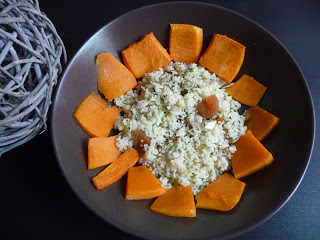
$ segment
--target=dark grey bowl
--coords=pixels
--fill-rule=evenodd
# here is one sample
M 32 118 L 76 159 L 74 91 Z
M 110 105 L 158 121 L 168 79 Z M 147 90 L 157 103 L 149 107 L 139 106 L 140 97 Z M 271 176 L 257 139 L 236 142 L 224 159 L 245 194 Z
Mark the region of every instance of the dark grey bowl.
M 281 44 L 268 32 L 250 20 L 236 13 L 223 8 L 207 4 L 187 2 L 175 2 L 147 6 L 122 15 L 105 26 L 86 42 L 69 64 L 57 90 L 52 113 L 52 140 L 60 167 L 68 182 L 79 197 L 94 212 L 108 222 L 127 232 L 144 238 L 167 239 L 223 239 L 237 236 L 256 227 L 275 213 L 291 196 L 299 184 L 306 170 L 312 149 L 314 136 L 314 120 L 313 107 L 308 88 L 302 73 L 293 58 Z M 169 23 L 185 23 L 195 25 L 204 29 L 204 51 L 214 33 L 224 34 L 246 46 L 246 54 L 245 61 L 237 78 L 245 73 L 251 76 L 269 88 L 258 105 L 280 117 L 280 123 L 272 133 L 262 142 L 274 156 L 275 160 L 273 164 L 257 173 L 242 179 L 247 185 L 239 204 L 229 212 L 223 213 L 205 210 L 197 210 L 197 217 L 193 219 L 175 218 L 154 213 L 148 209 L 154 200 L 132 201 L 124 201 L 124 193 L 126 177 L 101 191 L 97 191 L 91 183 L 91 178 L 103 169 L 87 170 L 86 160 L 88 135 L 80 128 L 72 116 L 73 112 L 82 99 L 92 91 L 97 92 L 95 65 L 95 57 L 99 53 L 108 51 L 120 59 L 120 52 L 143 35 L 152 31 L 164 47 L 168 48 L 168 37 Z

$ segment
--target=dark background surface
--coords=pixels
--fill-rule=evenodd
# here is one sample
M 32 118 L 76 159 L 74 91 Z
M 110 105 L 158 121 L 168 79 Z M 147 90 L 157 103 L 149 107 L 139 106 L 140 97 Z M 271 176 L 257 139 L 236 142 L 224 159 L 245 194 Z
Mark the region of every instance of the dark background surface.
M 0 239 L 138 239 L 127 234 L 106 223 L 96 216 L 81 202 L 68 185 L 63 176 L 56 161 L 50 139 L 50 129 L 27 143 L 3 155 L 1 159 L 1 165 L 0 184 L 1 188 L 0 205 Z M 287 49 L 294 57 L 306 77 L 313 99 L 316 117 L 320 117 L 320 22 L 320 1 L 316 0 L 305 1 L 301 0 L 281 1 L 271 0 L 265 2 L 249 0 L 204 1 L 233 10 L 255 21 L 274 35 Z M 319 160 L 320 152 L 320 136 L 317 132 L 313 152 L 308 169 L 302 182 L 293 196 L 274 216 L 252 231 L 245 234 L 237 239 L 319 239 L 320 233 L 320 183 L 319 178 L 320 164 Z M 70 0 L 40 0 L 40 8 L 52 20 L 66 47 L 69 60 L 88 38 L 111 20 L 126 12 L 142 6 L 161 1 L 128 1 L 84 0 L 80 1 Z M 320 127 L 317 122 L 317 130 Z

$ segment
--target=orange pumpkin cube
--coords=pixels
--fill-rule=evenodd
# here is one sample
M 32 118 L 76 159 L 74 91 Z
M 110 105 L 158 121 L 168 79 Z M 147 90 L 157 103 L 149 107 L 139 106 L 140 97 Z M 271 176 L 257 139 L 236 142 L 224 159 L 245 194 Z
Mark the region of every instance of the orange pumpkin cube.
M 155 212 L 166 215 L 170 216 L 179 217 L 196 217 L 196 210 L 195 206 L 194 197 L 191 185 L 186 186 L 176 186 L 171 188 L 167 190 L 165 194 L 158 197 L 151 206 L 150 209 Z
M 169 41 L 169 50 L 170 56 L 174 61 L 183 62 L 188 64 L 193 63 L 197 63 L 200 57 L 202 49 L 203 41 L 203 29 L 196 26 L 185 24 L 170 24 Z
M 234 175 L 237 179 L 245 177 L 255 172 L 256 172 L 272 163 L 274 159 L 272 155 L 254 136 L 249 129 L 246 134 L 240 137 L 239 139 L 235 144 L 237 151 L 233 155 L 231 159 L 232 167 Z
M 230 87 L 226 90 L 226 92 L 239 102 L 244 104 L 248 106 L 256 106 L 264 94 L 267 88 L 253 78 L 247 75 L 244 75 Z
M 248 109 L 248 110 L 245 117 L 245 120 L 247 124 L 247 129 L 251 131 L 254 136 L 260 141 L 264 139 L 274 128 L 278 123 L 279 122 L 279 118 L 263 109 L 257 106 L 253 106 Z
M 88 169 L 92 169 L 107 165 L 115 160 L 119 157 L 121 153 L 116 145 L 117 136 L 110 136 L 112 137 L 101 138 L 95 137 L 97 138 L 89 138 L 88 141 Z
M 133 200 L 148 199 L 152 198 L 157 197 L 164 194 L 166 191 L 164 187 L 162 186 L 160 182 L 150 170 L 149 168 L 143 165 L 142 166 L 134 167 L 129 169 L 127 179 L 125 199 L 128 200 Z
M 133 74 L 118 60 L 109 52 L 105 52 L 107 53 L 102 53 L 97 56 L 96 61 L 97 72 L 98 80 L 98 89 L 105 97 L 108 101 L 112 101 L 113 99 L 118 97 L 124 94 L 131 89 L 135 88 L 137 86 L 137 82 Z
M 123 60 L 127 68 L 133 73 L 136 78 L 141 78 L 147 73 L 149 73 L 164 67 L 170 63 L 171 58 L 164 47 L 161 44 L 154 36 L 153 31 L 143 37 L 141 40 L 132 44 L 127 48 L 121 52 L 122 54 Z
M 122 176 L 126 174 L 130 168 L 134 166 L 140 158 L 138 153 L 134 148 L 130 148 L 123 153 L 113 162 L 101 172 L 96 176 L 92 179 L 92 181 L 95 187 L 99 190 L 100 190 L 110 185 L 119 180 Z
M 227 173 L 225 173 L 219 177 L 214 181 L 202 190 L 196 197 L 196 207 L 199 208 L 209 209 L 210 210 L 227 211 L 231 210 L 239 201 L 241 197 L 244 190 L 246 184 Z
M 214 34 L 214 35 L 208 47 L 205 51 L 200 58 L 199 63 L 204 67 L 211 71 L 224 80 L 229 83 L 232 82 L 238 73 L 242 65 L 244 59 L 245 53 L 245 47 L 239 43 L 225 36 L 218 34 Z
M 92 92 L 80 103 L 74 112 L 73 116 L 81 127 L 85 131 L 92 137 L 107 137 L 109 134 L 117 118 L 121 111 L 115 106 L 111 106 L 113 107 L 108 106 L 105 100 L 99 96 L 96 96 L 94 92 Z

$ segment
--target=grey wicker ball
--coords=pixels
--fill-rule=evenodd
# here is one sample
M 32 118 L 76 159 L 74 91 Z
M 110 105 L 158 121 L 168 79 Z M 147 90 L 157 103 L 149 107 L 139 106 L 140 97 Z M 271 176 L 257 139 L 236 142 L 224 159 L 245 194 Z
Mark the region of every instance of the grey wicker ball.
M 65 47 L 52 22 L 48 19 L 44 13 L 40 11 L 38 0 L 0 0 L 0 111 L 0 156 L 4 153 L 28 141 L 46 129 L 46 124 L 49 107 L 51 103 L 53 88 L 57 82 L 59 74 L 63 71 L 61 61 L 67 62 Z

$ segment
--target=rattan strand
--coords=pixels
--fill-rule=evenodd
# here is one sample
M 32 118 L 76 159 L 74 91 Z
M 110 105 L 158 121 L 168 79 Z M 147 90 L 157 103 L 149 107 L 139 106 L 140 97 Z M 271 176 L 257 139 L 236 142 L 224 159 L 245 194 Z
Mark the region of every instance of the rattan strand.
M 67 62 L 66 49 L 53 24 L 44 13 L 40 11 L 38 0 L 0 0 L 0 111 L 0 156 L 4 153 L 28 141 L 46 129 L 46 123 L 54 85 L 57 83 L 58 77 L 62 70 L 62 65 L 61 61 Z

